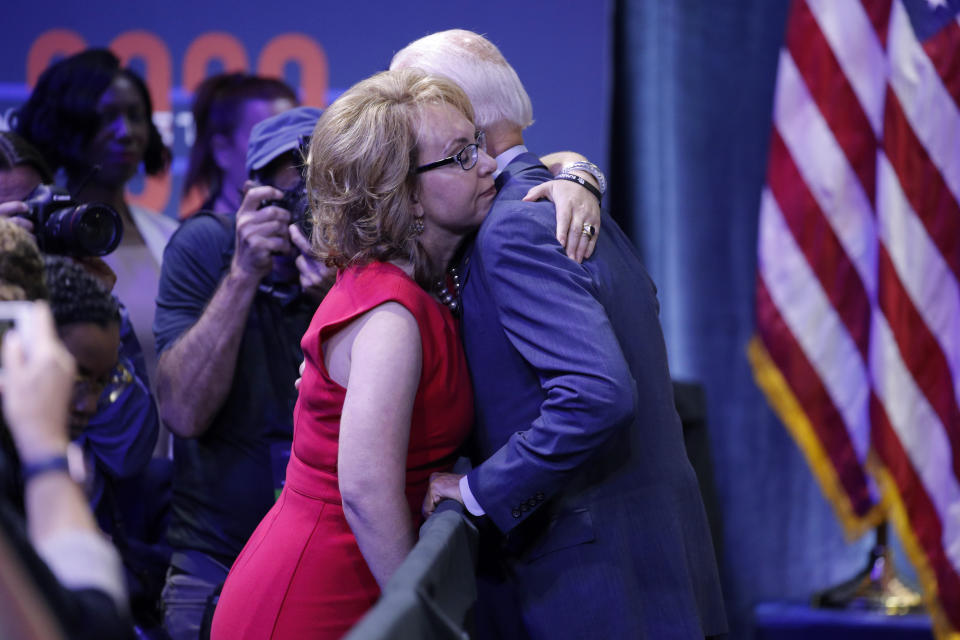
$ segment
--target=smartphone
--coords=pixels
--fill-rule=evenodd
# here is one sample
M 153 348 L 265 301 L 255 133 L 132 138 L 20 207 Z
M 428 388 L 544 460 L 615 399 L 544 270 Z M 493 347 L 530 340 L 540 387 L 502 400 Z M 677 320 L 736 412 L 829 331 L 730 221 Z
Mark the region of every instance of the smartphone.
M 15 328 L 23 339 L 27 339 L 27 334 L 29 333 L 30 319 L 34 303 L 25 301 L 0 301 L 0 349 L 2 349 L 3 338 L 8 330 Z M 2 371 L 2 357 L 0 357 L 0 371 Z

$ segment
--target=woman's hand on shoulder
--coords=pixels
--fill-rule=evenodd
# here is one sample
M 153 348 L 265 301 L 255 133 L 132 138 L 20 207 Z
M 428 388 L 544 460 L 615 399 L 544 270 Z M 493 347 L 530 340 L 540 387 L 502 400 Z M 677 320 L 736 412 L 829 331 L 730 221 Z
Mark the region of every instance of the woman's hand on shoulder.
M 571 181 L 559 180 L 551 180 L 532 187 L 522 200 L 531 202 L 546 198 L 555 204 L 557 225 L 556 236 L 558 241 L 566 250 L 567 256 L 579 263 L 591 256 L 596 246 L 601 220 L 601 209 L 596 197 L 581 186 Z M 590 225 L 594 231 L 592 236 L 584 232 Z

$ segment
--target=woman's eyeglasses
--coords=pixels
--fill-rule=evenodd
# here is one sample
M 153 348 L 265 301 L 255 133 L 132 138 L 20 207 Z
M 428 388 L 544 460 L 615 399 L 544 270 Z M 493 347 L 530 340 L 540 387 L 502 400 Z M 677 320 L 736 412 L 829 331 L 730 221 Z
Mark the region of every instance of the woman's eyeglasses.
M 479 150 L 486 151 L 486 142 L 485 133 L 481 130 L 475 131 L 475 143 L 468 144 L 457 153 L 451 156 L 420 166 L 416 168 L 416 173 L 420 173 L 444 166 L 449 164 L 456 163 L 465 171 L 472 169 L 477 163 L 479 155 Z

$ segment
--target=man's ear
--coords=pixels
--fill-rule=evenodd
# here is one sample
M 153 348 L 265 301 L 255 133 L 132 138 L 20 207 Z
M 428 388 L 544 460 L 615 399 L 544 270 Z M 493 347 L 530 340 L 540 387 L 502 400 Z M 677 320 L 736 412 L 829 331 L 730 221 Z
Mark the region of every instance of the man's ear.
M 226 172 L 233 159 L 233 151 L 230 137 L 224 134 L 214 134 L 211 139 L 211 148 L 213 159 L 221 171 Z

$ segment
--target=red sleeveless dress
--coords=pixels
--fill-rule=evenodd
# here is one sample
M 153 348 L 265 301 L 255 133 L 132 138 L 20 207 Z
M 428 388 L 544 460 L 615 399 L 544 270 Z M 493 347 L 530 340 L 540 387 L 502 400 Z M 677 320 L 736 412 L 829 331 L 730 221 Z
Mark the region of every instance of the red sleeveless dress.
M 420 510 L 431 472 L 449 470 L 473 422 L 473 405 L 469 376 L 454 317 L 401 270 L 386 262 L 345 269 L 318 309 L 301 343 L 306 364 L 294 413 L 293 444 L 284 487 L 277 502 L 260 523 L 230 570 L 213 620 L 213 640 L 280 638 L 341 638 L 376 601 L 380 591 L 365 562 L 343 513 L 337 475 L 338 434 L 345 389 L 332 380 L 325 369 L 321 347 L 323 340 L 366 311 L 388 301 L 398 302 L 410 311 L 418 323 L 422 345 L 422 370 L 413 410 L 407 460 L 406 494 L 415 524 L 421 521 Z

